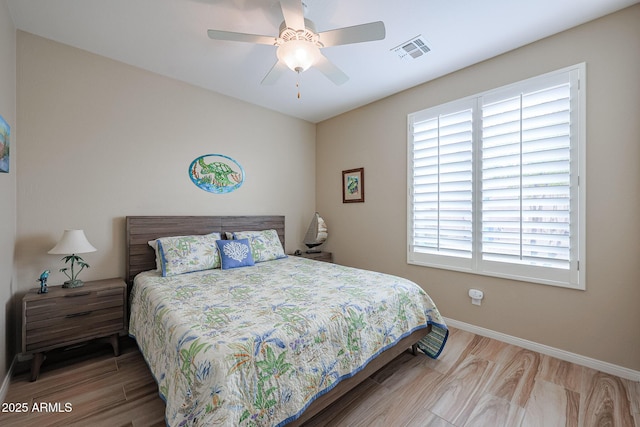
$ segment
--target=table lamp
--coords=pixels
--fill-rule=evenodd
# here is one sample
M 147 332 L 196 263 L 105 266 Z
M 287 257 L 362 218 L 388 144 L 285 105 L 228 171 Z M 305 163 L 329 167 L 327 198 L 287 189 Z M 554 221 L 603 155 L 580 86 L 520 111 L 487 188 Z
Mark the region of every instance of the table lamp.
M 76 278 L 83 269 L 90 267 L 81 257 L 75 254 L 94 252 L 98 250 L 88 242 L 83 230 L 72 230 L 66 229 L 58 243 L 47 253 L 52 254 L 71 254 L 61 258 L 67 263 L 71 263 L 70 268 L 66 267 L 59 270 L 65 274 L 69 279 L 61 286 L 64 288 L 74 288 L 83 286 L 84 282 Z M 76 264 L 80 267 L 76 272 Z

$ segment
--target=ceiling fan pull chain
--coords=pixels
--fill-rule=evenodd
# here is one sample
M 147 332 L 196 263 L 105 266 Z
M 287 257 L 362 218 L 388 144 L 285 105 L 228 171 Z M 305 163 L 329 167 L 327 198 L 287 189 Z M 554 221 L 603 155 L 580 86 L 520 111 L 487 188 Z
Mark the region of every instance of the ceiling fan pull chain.
M 300 89 L 300 78 L 301 72 L 299 71 L 297 71 L 297 79 L 296 86 L 298 89 L 297 98 L 299 99 L 301 98 Z

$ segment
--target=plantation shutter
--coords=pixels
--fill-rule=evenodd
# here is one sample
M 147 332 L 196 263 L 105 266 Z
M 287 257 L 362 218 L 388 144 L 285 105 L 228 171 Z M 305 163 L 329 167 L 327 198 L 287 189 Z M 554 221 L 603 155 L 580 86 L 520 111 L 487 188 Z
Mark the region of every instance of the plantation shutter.
M 472 255 L 473 234 L 472 167 L 472 108 L 465 108 L 450 113 L 433 115 L 421 114 L 412 117 L 411 129 L 413 141 L 410 155 L 413 173 L 410 179 L 411 197 L 410 210 L 412 228 L 410 245 L 414 254 L 435 254 L 470 259 Z
M 570 268 L 571 196 L 571 89 L 568 81 L 538 90 L 533 90 L 498 100 L 483 98 L 482 110 L 481 175 L 481 246 L 482 260 L 565 269 Z
M 581 261 L 585 256 L 585 104 L 584 89 L 585 63 L 570 67 L 417 112 L 408 115 L 408 134 L 407 263 L 585 290 L 586 267 Z

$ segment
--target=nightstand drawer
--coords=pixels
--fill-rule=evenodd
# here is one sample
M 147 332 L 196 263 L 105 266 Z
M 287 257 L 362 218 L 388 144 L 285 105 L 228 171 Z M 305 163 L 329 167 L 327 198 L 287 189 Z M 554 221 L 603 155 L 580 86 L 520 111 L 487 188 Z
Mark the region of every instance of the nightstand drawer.
M 32 351 L 58 345 L 62 342 L 68 343 L 77 342 L 103 335 L 109 335 L 124 329 L 124 310 L 122 305 L 98 310 L 75 311 L 64 316 L 32 322 L 27 322 L 26 329 L 26 351 Z
M 101 291 L 90 291 L 78 292 L 77 290 L 51 298 L 33 301 L 28 301 L 25 306 L 25 316 L 28 324 L 34 322 L 81 313 L 89 311 L 93 311 L 115 307 L 122 307 L 124 304 L 124 293 L 122 289 L 110 289 Z

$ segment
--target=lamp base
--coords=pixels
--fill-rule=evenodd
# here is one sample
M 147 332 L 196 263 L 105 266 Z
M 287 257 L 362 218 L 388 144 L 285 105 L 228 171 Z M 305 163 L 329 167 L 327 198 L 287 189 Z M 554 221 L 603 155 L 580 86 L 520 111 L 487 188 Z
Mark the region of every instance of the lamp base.
M 65 281 L 63 285 L 62 284 L 62 288 L 73 288 L 82 287 L 84 284 L 85 283 L 81 280 L 77 279 L 72 281 L 70 280 Z

